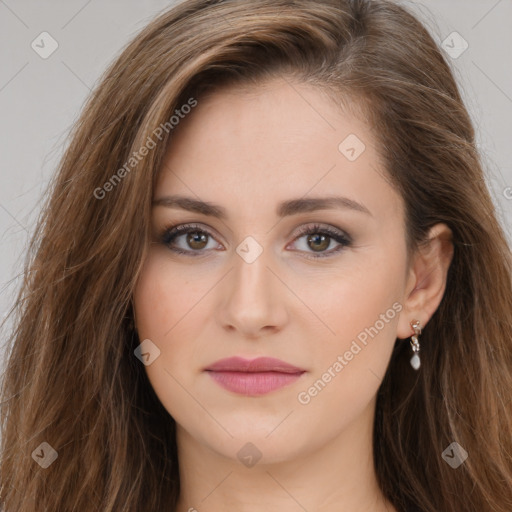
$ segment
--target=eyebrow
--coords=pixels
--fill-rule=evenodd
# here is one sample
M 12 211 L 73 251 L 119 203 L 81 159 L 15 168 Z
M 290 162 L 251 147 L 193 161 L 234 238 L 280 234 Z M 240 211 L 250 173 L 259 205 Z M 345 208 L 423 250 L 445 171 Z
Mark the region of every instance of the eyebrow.
M 293 199 L 284 201 L 278 204 L 276 211 L 278 217 L 284 217 L 294 215 L 301 213 L 330 209 L 347 209 L 363 213 L 372 216 L 371 212 L 362 204 L 348 198 L 340 196 L 330 196 L 326 197 L 306 198 Z M 152 206 L 161 206 L 169 208 L 178 208 L 216 218 L 226 220 L 228 216 L 226 209 L 219 205 L 189 197 L 177 195 L 163 197 L 153 201 Z

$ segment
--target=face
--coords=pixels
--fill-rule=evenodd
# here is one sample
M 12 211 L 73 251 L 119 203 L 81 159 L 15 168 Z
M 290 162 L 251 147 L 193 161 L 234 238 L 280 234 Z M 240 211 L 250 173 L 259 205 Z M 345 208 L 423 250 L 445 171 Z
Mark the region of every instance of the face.
M 134 294 L 137 329 L 151 355 L 145 370 L 157 395 L 177 424 L 178 439 L 188 439 L 233 460 L 247 441 L 256 446 L 265 462 L 291 460 L 335 441 L 373 411 L 376 393 L 386 370 L 397 335 L 397 326 L 406 287 L 406 252 L 403 201 L 387 180 L 375 147 L 375 139 L 366 123 L 340 110 L 322 91 L 308 85 L 276 80 L 251 90 L 225 89 L 201 101 L 191 114 L 183 119 L 168 150 L 154 192 L 152 220 L 153 240 Z M 251 360 L 262 357 L 275 358 L 294 368 L 273 362 L 250 368 L 232 363 L 215 369 L 214 363 L 231 356 Z

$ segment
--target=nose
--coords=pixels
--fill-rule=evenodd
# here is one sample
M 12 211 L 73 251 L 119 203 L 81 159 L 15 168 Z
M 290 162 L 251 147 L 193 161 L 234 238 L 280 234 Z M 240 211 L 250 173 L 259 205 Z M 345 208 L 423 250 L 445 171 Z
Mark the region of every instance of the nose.
M 282 281 L 276 276 L 276 271 L 269 267 L 270 260 L 265 249 L 253 262 L 246 261 L 236 253 L 232 256 L 234 267 L 226 277 L 224 285 L 219 291 L 220 300 L 219 302 L 218 317 L 223 328 L 228 331 L 236 331 L 245 338 L 255 339 L 282 330 L 288 319 L 286 304 L 286 288 Z

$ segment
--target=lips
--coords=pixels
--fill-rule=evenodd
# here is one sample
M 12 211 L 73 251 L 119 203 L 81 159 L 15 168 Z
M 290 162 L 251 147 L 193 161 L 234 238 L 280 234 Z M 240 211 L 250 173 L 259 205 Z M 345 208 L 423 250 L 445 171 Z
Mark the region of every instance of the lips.
M 213 380 L 223 388 L 238 394 L 250 396 L 255 396 L 265 394 L 279 389 L 292 383 L 301 377 L 307 371 L 303 369 L 274 358 L 266 357 L 262 357 L 250 360 L 239 357 L 232 357 L 230 358 L 222 359 L 208 366 L 204 371 L 208 373 Z

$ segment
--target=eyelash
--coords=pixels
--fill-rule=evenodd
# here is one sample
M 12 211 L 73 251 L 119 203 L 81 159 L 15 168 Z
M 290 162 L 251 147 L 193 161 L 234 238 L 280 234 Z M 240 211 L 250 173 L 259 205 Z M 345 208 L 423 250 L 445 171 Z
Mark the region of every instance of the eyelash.
M 304 257 L 316 260 L 316 259 L 329 257 L 339 252 L 345 248 L 351 246 L 352 242 L 349 236 L 333 228 L 326 226 L 323 227 L 317 224 L 310 226 L 301 227 L 294 241 L 307 235 L 314 234 L 326 235 L 335 241 L 340 244 L 337 248 L 318 253 L 313 256 L 309 255 Z M 169 245 L 179 236 L 190 233 L 198 233 L 205 234 L 209 237 L 214 238 L 208 231 L 195 224 L 184 224 L 166 227 L 160 236 L 161 243 L 167 246 L 172 251 L 178 254 L 196 257 L 200 256 L 206 251 L 183 250 Z

